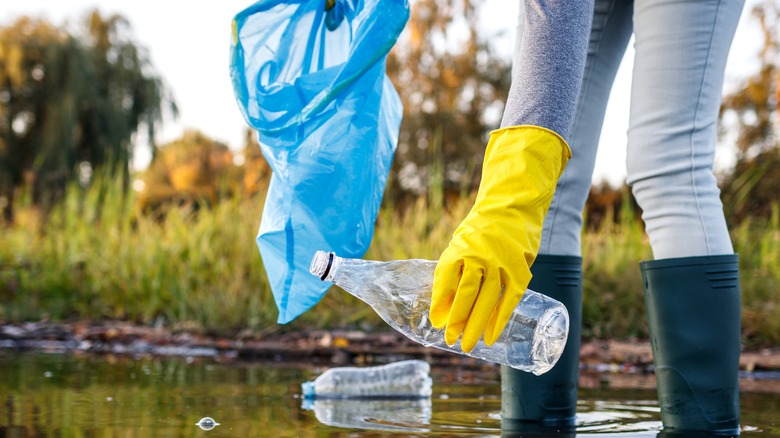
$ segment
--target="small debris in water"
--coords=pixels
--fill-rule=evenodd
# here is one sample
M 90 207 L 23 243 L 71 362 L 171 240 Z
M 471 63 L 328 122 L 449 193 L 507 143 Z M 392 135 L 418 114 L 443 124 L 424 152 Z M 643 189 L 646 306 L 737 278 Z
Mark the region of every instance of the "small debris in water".
M 217 423 L 213 418 L 209 417 L 204 417 L 197 423 L 196 424 L 197 426 L 206 431 L 214 429 L 217 426 L 221 423 Z

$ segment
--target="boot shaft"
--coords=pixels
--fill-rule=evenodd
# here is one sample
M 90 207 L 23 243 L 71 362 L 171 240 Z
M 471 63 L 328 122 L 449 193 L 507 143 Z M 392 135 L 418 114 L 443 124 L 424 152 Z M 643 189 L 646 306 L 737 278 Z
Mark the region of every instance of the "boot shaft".
M 502 418 L 508 422 L 512 420 L 538 422 L 555 426 L 573 425 L 576 409 L 581 329 L 582 301 L 582 258 L 573 256 L 538 255 L 531 269 L 533 276 L 528 288 L 539 291 L 562 302 L 567 308 L 570 319 L 569 335 L 564 352 L 555 367 L 541 376 L 535 376 L 506 367 L 502 367 Z
M 650 333 L 661 414 L 664 427 L 673 430 L 706 431 L 729 433 L 738 432 L 739 418 L 738 375 L 740 343 L 740 296 L 738 262 L 737 254 L 667 259 L 640 263 L 644 285 L 647 317 Z

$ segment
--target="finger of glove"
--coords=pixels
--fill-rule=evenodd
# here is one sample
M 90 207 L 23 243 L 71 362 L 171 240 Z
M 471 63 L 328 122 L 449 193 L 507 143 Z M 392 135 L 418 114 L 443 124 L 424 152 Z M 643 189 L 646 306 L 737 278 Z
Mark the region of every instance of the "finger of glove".
M 457 291 L 461 276 L 462 266 L 462 262 L 447 261 L 443 255 L 434 271 L 434 278 L 429 319 L 434 328 L 441 329 L 446 326 L 450 313 Z
M 465 264 L 463 270 L 456 294 L 454 298 L 448 319 L 445 332 L 445 342 L 449 345 L 455 344 L 463 331 L 472 311 L 472 308 L 478 296 L 484 272 L 482 268 L 474 265 Z
M 504 292 L 489 320 L 484 331 L 484 341 L 489 347 L 498 339 L 505 328 L 508 322 L 524 293 L 524 290 L 517 290 L 517 288 L 505 281 L 504 286 Z
M 475 346 L 483 334 L 483 332 L 499 301 L 501 294 L 501 283 L 498 270 L 490 270 L 485 275 L 479 292 L 463 332 L 461 343 L 461 347 L 464 352 L 470 352 Z

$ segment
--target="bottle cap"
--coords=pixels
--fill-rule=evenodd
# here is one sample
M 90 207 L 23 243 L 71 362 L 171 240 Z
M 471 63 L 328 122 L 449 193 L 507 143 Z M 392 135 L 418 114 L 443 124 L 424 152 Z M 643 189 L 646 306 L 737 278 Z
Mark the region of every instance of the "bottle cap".
M 315 254 L 310 265 L 309 269 L 312 274 L 319 277 L 324 282 L 330 272 L 333 262 L 335 254 L 332 252 L 327 252 L 319 250 Z
M 313 381 L 307 381 L 302 384 L 302 389 L 303 397 L 306 399 L 314 398 L 315 394 L 315 385 Z

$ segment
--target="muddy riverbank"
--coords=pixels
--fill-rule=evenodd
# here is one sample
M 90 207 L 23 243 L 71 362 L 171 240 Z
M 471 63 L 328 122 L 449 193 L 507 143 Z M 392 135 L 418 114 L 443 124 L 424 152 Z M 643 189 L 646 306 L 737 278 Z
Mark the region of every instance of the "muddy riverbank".
M 210 358 L 220 361 L 248 361 L 303 362 L 324 365 L 366 364 L 387 362 L 404 358 L 422 358 L 435 365 L 457 364 L 469 367 L 484 367 L 484 362 L 432 348 L 425 348 L 394 332 L 368 333 L 357 331 L 332 331 L 280 332 L 259 336 L 255 334 L 230 337 L 210 337 L 191 331 L 139 326 L 121 322 L 94 322 L 81 321 L 66 323 L 39 322 L 29 323 L 14 323 L 0 322 L 0 350 L 39 351 L 56 353 L 143 356 L 176 356 L 195 359 Z M 652 371 L 652 355 L 649 342 L 644 340 L 592 340 L 583 342 L 581 350 L 581 365 L 584 370 L 641 373 Z M 780 348 L 741 352 L 740 367 L 743 372 L 780 371 Z

